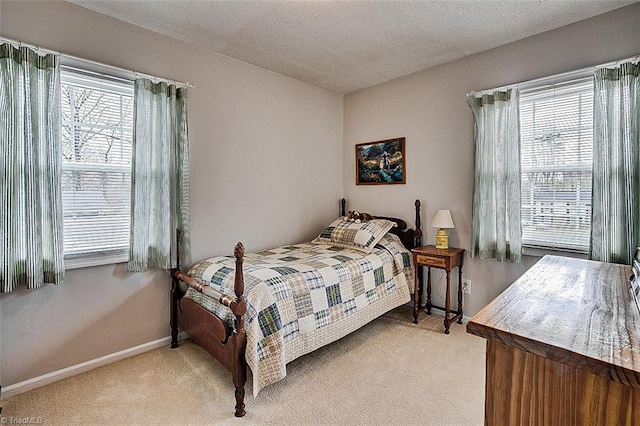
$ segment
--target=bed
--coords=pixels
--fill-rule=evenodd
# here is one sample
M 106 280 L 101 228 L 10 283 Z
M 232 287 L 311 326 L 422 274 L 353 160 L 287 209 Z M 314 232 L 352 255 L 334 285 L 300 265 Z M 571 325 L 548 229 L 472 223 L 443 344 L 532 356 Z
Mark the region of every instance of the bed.
M 386 312 L 409 301 L 414 285 L 414 271 L 410 249 L 421 244 L 420 213 L 420 200 L 415 201 L 415 229 L 409 229 L 405 221 L 397 218 L 381 217 L 359 223 L 345 220 L 345 199 L 340 201 L 340 217 L 333 222 L 312 242 L 288 245 L 255 253 L 246 253 L 241 242 L 236 245 L 233 256 L 222 256 L 200 261 L 190 267 L 187 273 L 178 268 L 172 270 L 171 307 L 171 348 L 177 348 L 180 328 L 230 371 L 235 388 L 235 416 L 240 417 L 245 414 L 244 396 L 248 365 L 252 369 L 254 397 L 263 388 L 285 377 L 287 363 L 352 332 Z

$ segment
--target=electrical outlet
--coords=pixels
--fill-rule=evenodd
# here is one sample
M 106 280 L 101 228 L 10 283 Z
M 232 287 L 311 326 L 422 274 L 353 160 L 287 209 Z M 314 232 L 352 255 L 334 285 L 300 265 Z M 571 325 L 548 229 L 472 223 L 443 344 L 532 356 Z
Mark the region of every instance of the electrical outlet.
M 465 294 L 471 294 L 471 280 L 469 279 L 463 279 L 462 286 L 464 295 Z

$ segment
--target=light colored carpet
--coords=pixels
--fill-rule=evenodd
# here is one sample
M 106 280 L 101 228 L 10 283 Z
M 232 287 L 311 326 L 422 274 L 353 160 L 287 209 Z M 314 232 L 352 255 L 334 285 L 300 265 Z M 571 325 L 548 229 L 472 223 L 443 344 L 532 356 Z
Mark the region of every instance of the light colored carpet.
M 267 387 L 254 399 L 247 384 L 246 416 L 240 420 L 233 417 L 234 399 L 230 373 L 218 364 L 203 350 L 189 340 L 183 341 L 179 349 L 161 348 L 78 375 L 1 401 L 3 418 L 41 417 L 44 424 L 98 424 L 121 425 L 127 424 L 304 425 L 320 424 L 335 425 L 482 425 L 484 404 L 485 341 L 466 333 L 464 325 L 453 324 L 450 336 L 443 333 L 442 317 L 421 315 L 419 324 L 410 323 L 411 310 L 403 306 L 383 316 L 341 340 L 298 359 L 288 365 L 288 376 L 282 381 Z

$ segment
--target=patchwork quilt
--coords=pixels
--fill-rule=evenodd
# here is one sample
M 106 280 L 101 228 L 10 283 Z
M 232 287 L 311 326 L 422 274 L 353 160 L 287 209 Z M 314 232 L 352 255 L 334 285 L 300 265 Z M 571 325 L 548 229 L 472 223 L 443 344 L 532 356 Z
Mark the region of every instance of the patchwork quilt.
M 405 248 L 397 236 L 387 233 L 370 254 L 351 249 L 311 243 L 296 244 L 244 255 L 244 272 L 245 294 L 248 306 L 245 322 L 247 337 L 246 361 L 253 374 L 253 389 L 254 397 L 264 387 L 286 377 L 286 364 L 300 356 L 341 338 L 386 312 L 409 301 L 414 284 L 414 277 L 411 253 Z M 194 265 L 188 274 L 207 283 L 223 294 L 233 295 L 235 260 L 233 256 L 207 259 Z M 189 287 L 186 295 L 233 327 L 234 318 L 229 309 L 221 305 L 215 300 Z

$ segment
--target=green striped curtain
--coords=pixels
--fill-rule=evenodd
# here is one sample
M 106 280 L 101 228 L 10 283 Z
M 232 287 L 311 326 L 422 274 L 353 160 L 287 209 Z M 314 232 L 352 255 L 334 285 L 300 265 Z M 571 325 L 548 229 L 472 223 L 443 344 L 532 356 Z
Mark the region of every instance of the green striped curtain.
M 139 79 L 135 81 L 134 104 L 134 128 L 132 182 L 132 209 L 129 271 L 138 272 L 153 268 L 169 269 L 177 266 L 177 254 L 179 249 L 181 263 L 189 263 L 191 258 L 190 247 L 189 172 L 187 121 L 187 90 L 165 82 L 155 83 L 147 79 Z M 180 248 L 176 243 L 176 228 L 181 231 Z
M 510 260 L 517 263 L 522 259 L 520 154 L 520 140 L 518 94 L 516 90 L 511 89 L 506 91 L 498 91 L 481 96 L 469 95 L 467 101 L 474 114 L 475 122 L 475 172 L 472 227 L 471 256 L 483 259 L 493 258 L 500 261 Z
M 0 249 L 0 280 L 1 292 L 6 293 L 20 286 L 35 289 L 46 283 L 60 284 L 64 278 L 63 249 L 63 220 L 61 194 L 60 75 L 59 56 L 52 54 L 41 56 L 27 47 L 16 48 L 6 43 L 0 46 L 0 171 L 0 234 L 2 241 Z
M 594 129 L 592 209 L 592 224 L 590 250 L 590 258 L 599 261 L 630 264 L 635 249 L 640 243 L 640 80 L 640 64 L 626 63 L 614 69 L 601 69 L 596 71 L 594 97 Z

